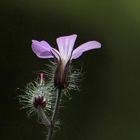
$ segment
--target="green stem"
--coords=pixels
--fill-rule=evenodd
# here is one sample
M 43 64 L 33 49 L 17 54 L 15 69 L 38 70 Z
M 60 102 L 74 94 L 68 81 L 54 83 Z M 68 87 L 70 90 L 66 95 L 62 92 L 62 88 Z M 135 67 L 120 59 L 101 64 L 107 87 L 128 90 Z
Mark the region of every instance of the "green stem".
M 47 116 L 42 108 L 43 107 L 38 107 L 38 113 L 41 120 L 44 125 L 48 127 L 49 126 L 51 125 L 51 122 L 48 116 Z
M 48 131 L 47 139 L 45 140 L 52 140 L 52 139 L 54 128 L 55 123 L 59 109 L 59 106 L 61 98 L 61 88 L 57 88 L 56 91 L 57 96 L 56 99 L 54 108 L 51 120 L 51 124 Z

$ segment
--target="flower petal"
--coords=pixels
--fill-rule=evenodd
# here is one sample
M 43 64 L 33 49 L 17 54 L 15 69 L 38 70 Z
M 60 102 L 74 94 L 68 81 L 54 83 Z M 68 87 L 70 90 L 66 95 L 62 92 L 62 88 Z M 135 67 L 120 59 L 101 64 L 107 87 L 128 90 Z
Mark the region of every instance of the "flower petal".
M 56 39 L 57 43 L 61 57 L 65 59 L 70 59 L 74 45 L 75 41 L 77 37 L 77 36 L 75 33 L 74 35 L 59 37 L 58 39 L 57 37 L 57 41 Z
M 32 45 L 31 46 L 34 53 L 40 58 L 53 58 L 54 57 L 51 52 L 52 47 L 45 41 L 40 41 L 40 42 L 36 40 L 32 40 Z
M 53 47 L 51 51 L 55 58 L 59 61 L 60 61 L 60 53 L 58 52 L 59 51 L 54 48 Z
M 77 59 L 79 57 L 85 52 L 89 50 L 100 48 L 101 48 L 101 44 L 99 42 L 95 41 L 90 41 L 81 45 L 73 51 L 71 59 Z

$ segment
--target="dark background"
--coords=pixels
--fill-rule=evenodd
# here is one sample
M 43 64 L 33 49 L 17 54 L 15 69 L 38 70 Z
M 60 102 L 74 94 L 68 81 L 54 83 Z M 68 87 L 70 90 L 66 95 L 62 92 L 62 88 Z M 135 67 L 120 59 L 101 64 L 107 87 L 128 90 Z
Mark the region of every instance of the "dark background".
M 79 59 L 73 63 L 76 66 L 82 66 L 85 73 L 84 80 L 81 84 L 81 93 L 72 92 L 73 99 L 66 103 L 61 115 L 62 123 L 61 130 L 56 133 L 54 140 L 136 140 L 140 139 L 140 56 L 140 0 L 134 0 L 133 1 L 127 0 L 56 0 L 10 0 L 0 0 L 0 57 L 1 63 L 0 68 L 1 72 L 0 79 L 1 90 L 0 95 L 0 140 L 45 140 L 45 128 L 38 123 L 35 117 L 31 118 L 27 118 L 24 110 L 19 110 L 20 106 L 18 102 L 18 95 L 22 93 L 17 88 L 24 89 L 24 86 L 30 81 L 36 78 L 36 72 L 46 68 L 47 60 L 38 59 L 33 53 L 31 49 L 31 39 L 46 40 L 55 46 L 55 39 L 60 36 L 65 35 L 70 35 L 74 33 L 78 34 L 76 45 L 92 40 L 97 40 L 102 43 L 102 49 L 88 52 Z

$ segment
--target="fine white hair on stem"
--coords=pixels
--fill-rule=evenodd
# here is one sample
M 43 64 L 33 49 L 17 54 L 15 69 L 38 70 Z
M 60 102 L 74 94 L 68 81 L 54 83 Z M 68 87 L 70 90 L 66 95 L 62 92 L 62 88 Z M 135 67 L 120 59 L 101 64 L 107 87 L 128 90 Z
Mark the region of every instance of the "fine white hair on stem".
M 27 113 L 27 115 L 28 117 L 34 114 L 38 114 L 38 109 L 35 105 L 34 102 L 37 97 L 42 98 L 43 101 L 46 101 L 46 105 L 43 108 L 44 111 L 49 115 L 51 112 L 53 108 L 53 104 L 55 101 L 55 96 L 52 95 L 54 95 L 51 90 L 52 90 L 51 87 L 52 87 L 51 84 L 45 84 L 45 83 L 41 85 L 39 81 L 37 80 L 38 81 L 31 82 L 26 86 L 24 94 L 20 95 L 19 96 L 19 101 L 22 106 L 21 109 L 26 109 Z
M 19 100 L 22 106 L 21 109 L 26 109 L 28 117 L 29 117 L 34 114 L 36 114 L 38 117 L 38 121 L 49 129 L 54 129 L 51 127 L 54 127 L 56 129 L 60 128 L 60 121 L 58 120 L 59 118 L 55 116 L 54 114 L 55 118 L 52 123 L 51 115 L 52 117 L 54 113 L 54 112 L 57 113 L 60 108 L 64 107 L 65 98 L 66 99 L 71 99 L 71 96 L 70 91 L 73 90 L 79 91 L 80 90 L 79 86 L 82 76 L 82 69 L 77 69 L 72 66 L 70 62 L 69 64 L 67 78 L 68 86 L 62 89 L 60 88 L 59 90 L 54 84 L 55 74 L 58 64 L 53 61 L 50 61 L 50 63 L 47 67 L 45 71 L 41 71 L 44 72 L 40 75 L 45 75 L 45 79 L 43 76 L 41 78 L 27 84 L 24 94 L 23 94 L 19 96 Z M 57 96 L 56 92 L 57 90 L 59 91 L 60 89 L 61 96 L 59 99 L 57 107 L 56 106 Z M 53 111 L 56 110 L 58 110 L 57 111 Z M 46 83 L 44 82 L 47 81 Z
M 70 92 L 71 90 L 80 91 L 80 83 L 83 77 L 82 67 L 81 69 L 78 69 L 76 68 L 70 64 L 68 65 L 70 65 L 68 75 L 68 86 L 62 90 L 63 94 L 64 95 L 65 95 L 69 98 L 71 98 Z M 52 91 L 55 90 L 54 84 L 54 80 L 55 74 L 57 67 L 58 64 L 53 61 L 49 61 L 49 65 L 48 63 L 46 70 L 43 71 L 45 74 L 47 78 L 49 83 L 50 83 Z

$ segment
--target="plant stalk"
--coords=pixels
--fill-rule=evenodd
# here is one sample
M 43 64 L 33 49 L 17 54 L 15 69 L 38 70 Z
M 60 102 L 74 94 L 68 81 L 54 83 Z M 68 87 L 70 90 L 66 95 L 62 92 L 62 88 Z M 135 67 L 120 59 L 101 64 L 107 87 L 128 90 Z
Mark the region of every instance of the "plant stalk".
M 52 140 L 54 128 L 55 123 L 59 109 L 59 106 L 61 98 L 61 88 L 57 88 L 56 91 L 57 96 L 56 99 L 54 108 L 53 113 L 51 119 L 51 124 L 48 129 L 48 133 L 47 138 L 46 140 Z
M 49 126 L 51 125 L 51 122 L 48 116 L 47 116 L 42 108 L 43 107 L 38 107 L 38 113 L 41 120 L 44 125 L 48 127 Z

